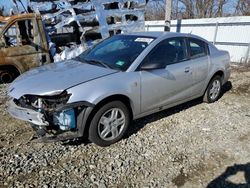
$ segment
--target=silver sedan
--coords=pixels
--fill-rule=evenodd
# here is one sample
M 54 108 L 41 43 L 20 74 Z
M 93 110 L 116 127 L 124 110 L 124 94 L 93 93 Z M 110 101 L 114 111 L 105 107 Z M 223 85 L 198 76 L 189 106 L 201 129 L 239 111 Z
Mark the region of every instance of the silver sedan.
M 129 126 L 132 126 L 131 121 L 203 96 L 204 101 L 210 103 L 219 99 L 222 85 L 228 80 L 230 73 L 230 58 L 228 52 L 219 50 L 212 44 L 197 36 L 189 34 L 157 32 L 144 32 L 139 33 L 116 35 L 101 42 L 74 59 L 48 65 L 34 69 L 20 76 L 10 85 L 8 94 L 10 98 L 8 102 L 8 110 L 11 115 L 17 118 L 31 123 L 32 127 L 37 131 L 40 140 L 45 141 L 72 139 L 84 136 L 99 146 L 107 146 L 121 140 Z

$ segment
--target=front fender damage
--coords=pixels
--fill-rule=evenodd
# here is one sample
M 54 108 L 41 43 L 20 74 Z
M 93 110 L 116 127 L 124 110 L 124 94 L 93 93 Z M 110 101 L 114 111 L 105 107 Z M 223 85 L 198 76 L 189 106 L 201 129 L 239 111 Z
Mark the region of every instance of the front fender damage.
M 77 138 L 82 137 L 84 133 L 84 129 L 86 120 L 86 111 L 91 111 L 94 107 L 94 105 L 90 103 L 85 101 L 81 101 L 72 103 L 66 103 L 65 100 L 61 100 L 58 96 L 54 98 L 47 98 L 36 96 L 28 96 L 18 99 L 11 98 L 7 103 L 8 107 L 8 111 L 10 115 L 16 118 L 30 123 L 37 134 L 34 139 L 39 142 L 49 142 L 58 141 L 69 140 Z

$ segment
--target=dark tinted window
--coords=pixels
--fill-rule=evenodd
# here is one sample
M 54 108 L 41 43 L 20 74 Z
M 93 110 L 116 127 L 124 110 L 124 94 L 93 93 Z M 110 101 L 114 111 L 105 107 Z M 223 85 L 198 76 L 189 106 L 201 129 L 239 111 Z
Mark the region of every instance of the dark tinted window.
M 175 63 L 177 63 L 186 59 L 187 57 L 185 43 L 184 39 L 178 38 L 174 38 L 176 39 L 168 39 L 162 42 L 156 46 L 148 56 L 146 59 L 147 62 L 159 62 L 167 66 L 167 65 Z
M 206 45 L 203 41 L 196 39 L 189 39 L 190 52 L 190 56 L 193 57 L 198 57 L 205 56 L 207 54 L 206 49 Z

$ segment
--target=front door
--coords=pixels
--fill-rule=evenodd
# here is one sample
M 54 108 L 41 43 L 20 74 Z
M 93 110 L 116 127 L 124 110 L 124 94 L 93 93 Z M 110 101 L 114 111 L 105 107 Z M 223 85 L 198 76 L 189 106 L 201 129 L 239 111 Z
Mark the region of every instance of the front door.
M 159 108 L 163 106 L 171 104 L 192 96 L 192 85 L 193 81 L 192 68 L 192 62 L 188 58 L 186 44 L 184 38 L 173 38 L 171 39 L 167 39 L 158 44 L 148 55 L 142 63 L 159 62 L 163 64 L 165 68 L 145 71 L 141 71 L 141 111 L 142 113 Z

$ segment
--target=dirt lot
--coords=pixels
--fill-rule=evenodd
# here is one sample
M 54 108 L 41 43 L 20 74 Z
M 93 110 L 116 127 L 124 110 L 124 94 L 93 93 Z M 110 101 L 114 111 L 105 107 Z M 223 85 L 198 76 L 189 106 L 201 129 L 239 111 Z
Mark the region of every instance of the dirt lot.
M 89 143 L 78 142 L 42 144 L 29 141 L 33 133 L 28 124 L 11 118 L 5 110 L 6 106 L 5 86 L 1 86 L 0 111 L 0 187 L 118 187 L 224 187 L 234 187 L 241 186 L 250 187 L 250 85 L 250 69 L 234 67 L 230 81 L 224 88 L 224 93 L 217 103 L 206 104 L 198 100 L 152 115 L 134 122 L 127 137 L 118 143 L 106 148 L 101 148 Z

